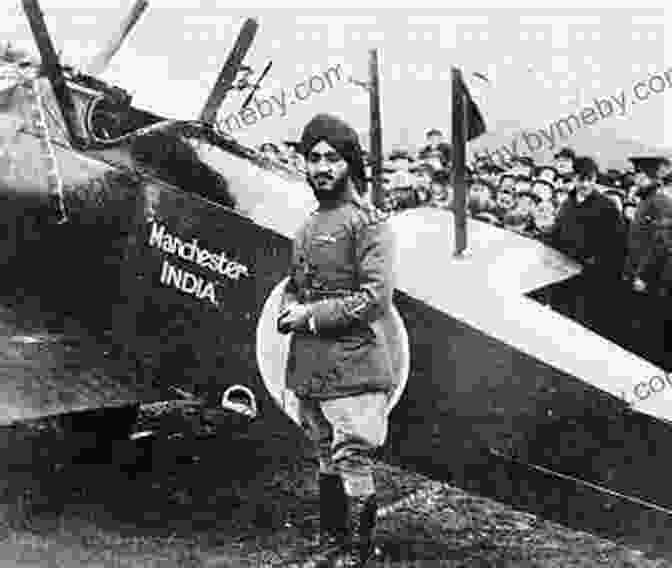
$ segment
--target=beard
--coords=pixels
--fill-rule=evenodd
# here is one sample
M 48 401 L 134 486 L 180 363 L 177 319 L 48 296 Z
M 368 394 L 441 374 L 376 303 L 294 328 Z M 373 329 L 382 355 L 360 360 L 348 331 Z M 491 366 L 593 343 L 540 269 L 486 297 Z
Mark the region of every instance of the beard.
M 321 174 L 314 178 L 310 177 L 308 181 L 318 202 L 323 205 L 334 205 L 339 203 L 343 200 L 346 193 L 348 177 L 347 174 L 335 179 L 328 175 Z M 327 189 L 321 187 L 316 183 L 320 178 L 324 178 L 328 180 L 333 180 L 331 187 Z

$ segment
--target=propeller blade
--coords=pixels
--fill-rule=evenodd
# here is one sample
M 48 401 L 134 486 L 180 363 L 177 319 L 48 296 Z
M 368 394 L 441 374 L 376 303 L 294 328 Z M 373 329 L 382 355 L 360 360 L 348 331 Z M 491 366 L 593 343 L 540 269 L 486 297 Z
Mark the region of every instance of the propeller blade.
M 23 0 L 24 11 L 29 21 L 30 27 L 41 56 L 42 68 L 51 85 L 70 136 L 71 141 L 76 144 L 81 144 L 85 143 L 85 137 L 81 135 L 75 106 L 60 63 L 49 34 L 38 0 Z
M 258 89 L 262 80 L 263 80 L 270 69 L 272 65 L 272 61 L 269 61 L 256 82 L 252 87 L 250 92 L 248 96 L 245 100 L 241 108 L 246 108 L 250 102 L 254 94 Z
M 231 89 L 234 81 L 244 59 L 255 37 L 258 27 L 258 22 L 254 19 L 248 18 L 243 25 L 234 46 L 230 52 L 222 68 L 215 84 L 209 95 L 207 100 L 200 114 L 199 120 L 212 125 L 215 122 L 217 113 L 228 93 Z
M 105 47 L 91 59 L 85 69 L 86 73 L 96 76 L 102 73 L 107 67 L 111 60 L 121 47 L 125 39 L 136 24 L 149 5 L 148 0 L 136 0 L 126 17 L 122 22 L 117 32 L 108 41 Z

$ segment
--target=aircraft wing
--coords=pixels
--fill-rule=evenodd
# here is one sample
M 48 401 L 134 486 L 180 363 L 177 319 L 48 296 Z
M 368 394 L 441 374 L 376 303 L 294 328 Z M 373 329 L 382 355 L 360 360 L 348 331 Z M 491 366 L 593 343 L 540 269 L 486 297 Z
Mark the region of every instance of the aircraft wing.
M 571 277 L 581 272 L 581 265 L 541 242 L 489 224 L 471 219 L 467 220 L 468 255 L 462 259 L 454 258 L 454 218 L 452 212 L 438 209 L 420 208 L 406 211 L 392 217 L 391 222 L 396 234 L 399 256 L 397 260 L 398 268 L 397 282 L 400 289 L 422 300 L 427 300 L 432 294 L 428 286 L 439 281 L 445 285 L 445 293 L 450 294 L 451 282 L 468 282 L 471 288 L 497 295 L 522 295 L 534 290 Z
M 468 241 L 471 254 L 464 259 L 453 259 L 453 215 L 448 211 L 425 209 L 409 210 L 392 218 L 399 249 L 397 284 L 399 289 L 429 306 L 478 330 L 486 336 L 533 357 L 618 398 L 624 397 L 634 410 L 672 422 L 672 392 L 668 391 L 641 399 L 632 396 L 637 385 L 654 377 L 668 377 L 664 370 L 564 316 L 525 296 L 527 292 L 564 280 L 580 272 L 580 266 L 544 244 L 486 223 L 468 219 Z
M 59 334 L 23 322 L 15 309 L 2 306 L 0 310 L 2 316 L 0 326 L 0 378 L 3 386 L 0 390 L 0 425 L 52 415 L 94 408 L 121 406 L 141 401 L 143 396 L 148 396 L 148 389 L 134 383 L 131 376 L 125 379 L 107 368 L 112 360 L 105 346 L 82 337 Z

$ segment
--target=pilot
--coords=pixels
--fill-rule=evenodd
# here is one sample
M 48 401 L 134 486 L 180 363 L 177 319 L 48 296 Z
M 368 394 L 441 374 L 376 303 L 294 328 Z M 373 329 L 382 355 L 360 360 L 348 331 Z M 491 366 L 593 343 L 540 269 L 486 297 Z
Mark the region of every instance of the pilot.
M 356 132 L 338 117 L 319 113 L 305 127 L 301 140 L 301 150 L 306 159 L 308 178 L 319 205 L 296 234 L 289 282 L 284 292 L 278 328 L 281 333 L 293 332 L 287 368 L 287 386 L 299 399 L 299 414 L 305 434 L 314 443 L 319 460 L 320 516 L 319 544 L 333 546 L 335 565 L 362 566 L 374 553 L 373 539 L 377 507 L 372 467 L 372 452 L 385 442 L 387 431 L 387 407 L 389 398 L 397 383 L 391 365 L 391 356 L 383 331 L 383 320 L 392 314 L 394 240 L 387 216 L 360 198 L 358 188 L 365 180 L 362 153 Z

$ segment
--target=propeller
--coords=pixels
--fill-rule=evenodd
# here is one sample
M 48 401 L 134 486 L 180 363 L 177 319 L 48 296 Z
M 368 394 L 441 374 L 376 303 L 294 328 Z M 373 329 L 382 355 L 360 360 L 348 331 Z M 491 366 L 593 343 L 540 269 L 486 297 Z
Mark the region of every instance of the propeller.
M 253 41 L 258 29 L 258 22 L 252 18 L 247 18 L 243 24 L 235 43 L 226 60 L 199 116 L 200 121 L 210 124 L 214 124 L 217 113 L 228 93 L 231 89 L 245 57 Z
M 38 0 L 23 0 L 23 7 L 29 21 L 30 27 L 40 53 L 42 64 L 42 70 L 49 81 L 66 124 L 70 138 L 74 143 L 84 145 L 85 139 L 79 131 L 75 105 L 68 87 L 59 58 L 55 50 L 42 13 Z
M 272 61 L 269 61 L 262 72 L 257 80 L 254 85 L 249 85 L 249 83 L 244 84 L 243 88 L 251 87 L 251 90 L 244 102 L 241 108 L 242 109 L 246 108 L 252 99 L 255 93 L 259 88 L 262 80 L 263 80 L 270 69 L 272 65 Z
M 128 14 L 121 24 L 117 32 L 110 38 L 105 46 L 100 52 L 95 55 L 85 67 L 85 72 L 90 75 L 97 76 L 104 72 L 111 60 L 121 47 L 124 41 L 130 32 L 137 23 L 142 15 L 147 9 L 149 5 L 148 0 L 135 0 Z

